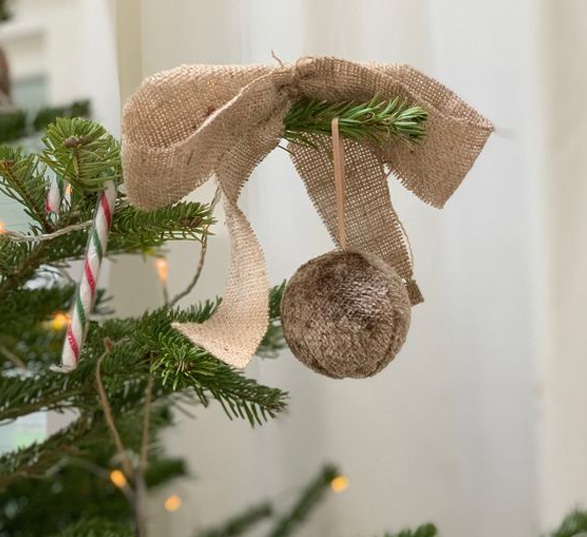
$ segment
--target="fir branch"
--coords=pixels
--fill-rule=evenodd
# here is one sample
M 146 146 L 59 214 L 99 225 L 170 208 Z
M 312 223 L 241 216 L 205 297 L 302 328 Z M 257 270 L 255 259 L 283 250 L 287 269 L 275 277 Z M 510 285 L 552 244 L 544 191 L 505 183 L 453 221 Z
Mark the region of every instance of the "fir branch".
M 202 240 L 208 233 L 208 227 L 214 223 L 211 213 L 210 206 L 197 202 L 182 202 L 153 211 L 146 212 L 124 204 L 115 209 L 109 241 L 109 253 L 116 252 L 139 252 L 160 247 L 166 242 L 174 240 Z
M 31 253 L 33 248 L 32 243 L 18 243 L 12 240 L 5 234 L 0 234 L 0 289 L 2 286 L 2 281 L 16 272 L 18 267 L 22 266 Z M 3 302 L 0 299 L 0 304 Z
M 75 386 L 71 386 L 70 379 L 66 376 L 57 377 L 54 373 L 46 373 L 46 374 L 33 377 L 0 376 L 0 425 L 7 421 L 42 410 L 62 410 L 73 407 L 78 397 L 83 394 L 83 387 L 74 382 Z
M 122 175 L 120 156 L 120 148 L 118 143 L 100 124 L 81 118 L 58 118 L 55 122 L 48 126 L 43 141 L 45 149 L 40 157 L 57 176 L 72 184 L 75 190 L 95 192 L 101 190 L 105 182 L 110 181 L 120 182 Z
M 269 316 L 269 324 L 263 339 L 256 352 L 257 356 L 264 358 L 275 358 L 279 355 L 279 351 L 283 349 L 287 346 L 283 333 L 281 322 L 281 304 L 287 283 L 284 280 L 280 285 L 273 288 L 270 293 Z
M 114 445 L 108 440 L 108 430 L 104 420 L 102 411 L 96 406 L 96 410 L 89 412 L 82 412 L 79 418 L 42 442 L 37 442 L 24 448 L 3 454 L 0 458 L 0 492 L 24 478 L 39 478 L 50 477 L 49 470 L 57 468 L 71 458 L 82 458 L 91 454 L 101 454 L 103 464 L 110 462 L 115 454 Z M 113 402 L 112 406 L 118 430 L 126 447 L 138 453 L 142 438 L 142 401 L 134 401 L 132 405 L 126 404 L 114 404 L 114 398 L 124 398 L 124 394 L 116 391 L 112 396 Z M 155 441 L 157 431 L 171 423 L 171 415 L 165 403 L 153 407 L 151 414 L 153 453 L 156 457 L 160 449 Z
M 0 344 L 4 344 L 24 356 L 28 355 L 26 345 L 28 336 L 31 331 L 35 332 L 46 346 L 47 340 L 45 333 L 49 332 L 48 327 L 43 325 L 56 312 L 68 311 L 74 293 L 75 287 L 70 285 L 53 285 L 36 289 L 17 289 L 10 293 L 0 304 Z M 58 337 L 62 339 L 62 333 Z M 99 299 L 103 298 L 101 293 Z
M 143 401 L 148 379 L 149 361 L 152 360 L 152 371 L 160 379 L 153 387 L 153 399 L 171 396 L 190 388 L 199 401 L 207 407 L 214 398 L 222 405 L 228 416 L 246 419 L 252 424 L 260 424 L 285 409 L 288 394 L 280 390 L 263 386 L 218 360 L 202 349 L 195 346 L 171 327 L 171 322 L 204 322 L 216 308 L 216 303 L 207 302 L 198 307 L 194 306 L 186 310 L 168 310 L 164 308 L 145 314 L 142 318 L 112 319 L 100 324 L 92 321 L 79 368 L 65 376 L 43 370 L 29 377 L 0 376 L 0 422 L 41 410 L 61 410 L 73 407 L 89 412 L 101 410 L 94 385 L 96 361 L 103 351 L 104 340 L 108 339 L 116 344 L 103 363 L 104 384 L 115 413 L 126 411 Z M 274 315 L 283 289 L 283 284 L 272 291 L 270 300 Z
M 386 532 L 385 537 L 435 537 L 438 535 L 436 527 L 432 524 L 425 524 L 420 526 L 415 530 L 404 529 L 398 533 L 391 534 Z
M 0 492 L 10 485 L 26 478 L 42 475 L 65 456 L 80 456 L 82 443 L 93 435 L 95 439 L 102 436 L 105 432 L 103 427 L 88 416 L 84 416 L 65 428 L 51 436 L 46 441 L 39 443 L 34 443 L 28 447 L 13 451 L 0 456 Z
M 91 365 L 96 366 L 96 358 L 86 357 L 86 363 L 70 374 L 64 375 L 45 370 L 28 377 L 0 376 L 0 424 L 37 411 L 48 410 L 62 411 L 73 407 L 88 413 L 103 411 L 96 391 L 94 373 L 88 370 Z M 129 411 L 144 402 L 144 395 L 148 380 L 147 368 L 137 360 L 125 366 L 121 365 L 116 374 L 112 370 L 113 364 L 108 365 L 110 370 L 108 376 L 104 381 L 111 400 L 111 404 L 114 414 Z M 173 395 L 172 390 L 160 383 L 153 388 L 155 398 L 163 398 Z M 129 345 L 121 346 L 120 354 L 125 351 L 128 358 Z M 115 363 L 119 365 L 123 360 L 118 356 Z
M 269 316 L 270 320 L 279 320 L 281 315 L 281 305 L 285 291 L 287 283 L 285 279 L 281 284 L 274 286 L 271 290 L 269 296 Z
M 12 11 L 9 6 L 10 3 L 13 3 L 9 0 L 0 0 L 0 22 L 4 22 L 10 20 L 12 17 Z
M 587 511 L 578 509 L 575 509 L 568 514 L 564 519 L 559 528 L 550 534 L 550 537 L 578 537 L 587 534 Z
M 64 529 L 52 535 L 51 537 L 135 537 L 135 532 L 130 524 L 122 522 L 113 522 L 101 517 L 89 518 L 85 518 L 78 521 Z
M 22 205 L 27 215 L 39 224 L 43 232 L 52 232 L 54 228 L 45 208 L 46 190 L 46 184 L 43 173 L 39 171 L 38 161 L 35 155 L 25 155 L 18 150 L 7 147 L 0 147 L 0 192 L 13 199 Z
M 45 323 L 39 323 L 35 326 L 23 327 L 22 331 L 16 331 L 12 333 L 5 333 L 1 334 L 0 341 L 2 345 L 14 353 L 26 366 L 27 374 L 34 375 L 47 368 L 58 360 L 62 350 L 65 331 L 49 329 Z M 0 365 L 3 374 L 9 375 L 14 373 L 14 367 L 5 359 Z M 0 359 L 4 358 L 0 352 Z
M 246 533 L 256 526 L 261 522 L 265 521 L 274 515 L 273 506 L 267 502 L 249 508 L 244 512 L 232 517 L 220 526 L 196 533 L 196 537 L 237 537 Z
M 145 473 L 145 481 L 149 489 L 155 488 L 163 484 L 165 484 L 171 479 L 188 475 L 188 471 L 186 463 L 183 459 L 175 458 L 165 458 L 151 457 L 148 468 Z
M 315 145 L 311 135 L 320 134 L 331 135 L 331 121 L 338 116 L 341 136 L 357 141 L 365 140 L 380 144 L 392 138 L 411 146 L 422 141 L 425 135 L 424 122 L 429 114 L 420 106 L 410 106 L 407 101 L 399 97 L 389 100 L 383 100 L 375 96 L 371 101 L 360 103 L 351 101 L 332 103 L 307 99 L 294 104 L 284 119 L 284 138 L 293 143 Z
M 158 319 L 151 317 L 149 321 L 150 328 L 141 331 L 139 345 L 154 356 L 152 371 L 161 378 L 163 383 L 178 392 L 191 388 L 204 406 L 209 406 L 211 398 L 217 400 L 230 418 L 234 417 L 247 419 L 251 425 L 261 424 L 285 409 L 287 394 L 281 390 L 260 385 L 254 380 L 245 377 L 237 370 L 221 362 L 204 350 L 191 344 L 180 334 L 171 327 L 169 318 L 162 317 Z
M 135 333 L 136 344 L 146 354 L 154 357 L 152 368 L 161 378 L 163 383 L 179 391 L 191 387 L 202 404 L 208 407 L 210 397 L 217 400 L 230 418 L 234 417 L 247 419 L 251 425 L 261 424 L 285 409 L 288 394 L 278 389 L 266 388 L 243 376 L 240 372 L 218 360 L 203 349 L 194 345 L 171 327 L 171 322 L 203 322 L 212 314 L 217 304 L 206 302 L 200 306 L 183 311 L 162 309 L 144 317 L 140 327 Z M 271 290 L 270 295 L 271 315 L 276 315 L 284 288 L 283 284 Z M 276 338 L 266 338 L 260 348 L 261 352 L 268 353 L 272 345 L 276 345 Z M 277 323 L 276 316 L 272 322 Z
M 127 206 L 121 196 L 119 206 L 113 215 L 113 223 L 109 237 L 108 256 L 124 253 L 145 253 L 161 247 L 167 242 L 174 240 L 202 240 L 213 221 L 209 206 L 196 202 L 184 202 L 149 213 Z M 0 234 L 0 304 L 12 289 L 17 288 L 30 278 L 42 265 L 53 264 L 64 264 L 67 260 L 83 259 L 87 243 L 87 230 L 77 228 L 85 225 L 86 219 L 91 217 L 91 213 L 77 214 L 77 218 L 84 218 L 81 223 L 75 220 L 73 213 L 65 213 L 59 223 L 65 227 L 58 227 L 52 235 L 39 242 L 31 240 L 21 241 L 13 241 L 10 234 Z M 38 234 L 29 234 L 25 236 L 35 239 Z
M 127 500 L 111 482 L 109 476 L 114 454 L 112 444 L 96 435 L 80 441 L 83 449 L 78 456 L 63 455 L 60 459 L 48 469 L 39 468 L 40 473 L 28 473 L 36 479 L 20 479 L 13 482 L 4 492 L 0 492 L 0 506 L 10 508 L 0 510 L 0 534 L 12 535 L 17 533 L 23 537 L 35 537 L 59 532 L 81 518 L 96 518 L 130 525 L 131 508 Z M 157 439 L 162 429 L 172 424 L 171 414 L 166 407 L 160 407 L 152 414 L 152 456 L 146 478 L 148 487 L 155 487 L 174 478 L 186 475 L 185 463 L 176 459 L 168 459 L 162 455 L 162 445 Z M 138 411 L 118 416 L 118 425 L 121 429 L 127 445 L 137 445 L 140 441 L 140 427 L 137 422 Z M 51 445 L 50 449 L 59 451 L 59 446 Z M 19 498 L 26 498 L 27 502 L 20 502 Z
M 36 246 L 31 243 L 18 243 L 4 237 L 0 236 L 0 303 L 13 290 L 32 278 L 37 269 L 43 264 L 47 262 L 46 259 L 58 253 L 46 247 L 50 242 L 44 242 Z
M 13 112 L 0 113 L 0 143 L 6 143 L 12 141 L 21 139 L 27 136 L 28 129 L 27 128 L 27 114 L 21 110 L 17 110 Z M 0 22 L 2 16 L 0 7 Z
M 295 503 L 290 512 L 279 519 L 273 529 L 269 532 L 268 537 L 287 537 L 293 534 L 300 525 L 305 522 L 313 511 L 323 499 L 329 488 L 332 481 L 339 473 L 336 467 L 332 465 L 326 465 L 322 469 L 317 477 L 306 486 Z

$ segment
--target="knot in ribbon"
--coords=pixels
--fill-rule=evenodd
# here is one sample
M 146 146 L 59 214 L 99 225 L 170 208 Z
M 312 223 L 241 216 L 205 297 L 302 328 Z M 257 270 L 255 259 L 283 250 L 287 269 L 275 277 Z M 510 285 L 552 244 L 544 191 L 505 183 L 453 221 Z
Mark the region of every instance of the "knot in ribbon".
M 373 254 L 390 264 L 404 280 L 412 305 L 423 300 L 414 279 L 408 240 L 391 203 L 387 182 L 390 171 L 408 189 L 425 202 L 439 208 L 448 200 L 470 169 L 493 129 L 491 123 L 444 86 L 407 65 L 360 64 L 333 58 L 302 58 L 293 65 L 269 66 L 225 66 L 203 65 L 183 66 L 148 77 L 124 108 L 122 124 L 122 161 L 129 202 L 148 211 L 176 202 L 215 175 L 223 198 L 231 246 L 231 265 L 224 300 L 205 323 L 174 324 L 177 330 L 221 360 L 236 367 L 244 367 L 251 360 L 268 326 L 268 282 L 263 252 L 248 221 L 237 205 L 240 191 L 256 166 L 277 146 L 283 134 L 285 115 L 299 98 L 336 103 L 345 101 L 368 102 L 375 96 L 385 101 L 398 97 L 427 110 L 426 138 L 414 148 L 392 138 L 383 143 L 345 141 L 347 247 Z M 331 155 L 323 149 L 325 135 L 314 134 L 315 145 L 289 144 L 290 155 L 313 203 L 334 240 L 338 244 L 335 188 Z

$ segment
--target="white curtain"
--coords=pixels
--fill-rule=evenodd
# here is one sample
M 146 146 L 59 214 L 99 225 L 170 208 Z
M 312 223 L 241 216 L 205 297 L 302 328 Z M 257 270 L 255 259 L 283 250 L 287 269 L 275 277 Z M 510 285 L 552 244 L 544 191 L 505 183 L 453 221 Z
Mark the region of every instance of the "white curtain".
M 582 147 L 587 139 L 587 5 L 583 0 L 548 1 L 382 0 L 214 0 L 136 0 L 134 18 L 119 19 L 120 47 L 139 47 L 143 76 L 182 63 L 272 63 L 271 51 L 287 62 L 304 55 L 334 55 L 354 60 L 408 63 L 443 82 L 494 122 L 498 128 L 470 174 L 443 211 L 432 210 L 391 180 L 392 197 L 415 250 L 415 273 L 427 301 L 415 309 L 408 342 L 395 362 L 372 380 L 332 381 L 307 370 L 286 352 L 277 361 L 257 361 L 246 371 L 265 383 L 287 389 L 291 395 L 290 412 L 258 430 L 228 420 L 217 410 L 196 410 L 197 419 L 184 419 L 168 436 L 170 449 L 187 457 L 198 479 L 172 487 L 152 501 L 159 533 L 183 537 L 267 496 L 284 506 L 323 461 L 336 461 L 350 478 L 349 490 L 330 498 L 300 536 L 370 536 L 428 521 L 438 524 L 443 537 L 530 537 L 555 524 L 570 507 L 587 500 L 587 389 L 587 340 L 585 322 L 587 251 L 587 154 Z M 258 168 L 246 190 L 243 205 L 263 244 L 273 282 L 290 277 L 300 264 L 332 247 L 285 153 L 276 151 Z M 191 298 L 221 294 L 227 259 L 226 235 L 219 229 L 201 287 Z M 170 258 L 173 292 L 181 289 L 194 269 L 197 254 L 185 245 L 174 247 Z M 185 507 L 175 514 L 164 513 L 159 502 L 170 490 L 179 490 Z M 124 295 L 124 284 L 137 277 L 115 268 L 113 285 Z M 209 189 L 195 195 L 206 199 Z

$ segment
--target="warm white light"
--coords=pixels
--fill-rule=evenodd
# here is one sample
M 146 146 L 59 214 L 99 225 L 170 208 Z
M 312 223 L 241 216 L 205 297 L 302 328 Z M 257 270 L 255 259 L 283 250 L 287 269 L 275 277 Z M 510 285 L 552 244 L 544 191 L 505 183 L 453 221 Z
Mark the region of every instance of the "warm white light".
M 181 507 L 182 501 L 180 497 L 174 494 L 174 495 L 169 496 L 165 501 L 164 505 L 166 510 L 170 512 L 172 512 L 176 511 Z
M 51 322 L 51 326 L 53 330 L 58 331 L 64 330 L 68 325 L 70 321 L 70 316 L 66 313 L 61 312 L 57 312 L 54 316 Z
M 337 493 L 344 492 L 348 488 L 349 484 L 349 480 L 347 476 L 342 475 L 336 477 L 331 481 L 330 486 L 333 491 Z
M 114 485 L 118 487 L 119 488 L 124 488 L 127 484 L 127 480 L 124 474 L 119 470 L 114 470 L 110 472 L 110 479 Z
M 162 257 L 157 257 L 155 264 L 158 276 L 162 284 L 166 284 L 168 280 L 168 262 L 166 258 Z
M 6 232 L 6 228 L 4 223 L 1 220 L 0 223 L 0 234 L 2 234 Z

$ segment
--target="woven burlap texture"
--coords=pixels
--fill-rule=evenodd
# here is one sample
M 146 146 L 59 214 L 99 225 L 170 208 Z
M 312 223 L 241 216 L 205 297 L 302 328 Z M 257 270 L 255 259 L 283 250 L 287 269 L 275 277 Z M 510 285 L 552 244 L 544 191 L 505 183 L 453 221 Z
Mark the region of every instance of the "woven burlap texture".
M 347 196 L 346 204 L 348 248 L 376 255 L 396 270 L 403 280 L 413 304 L 423 300 L 415 282 L 407 238 L 392 207 L 386 180 L 391 171 L 405 186 L 425 202 L 441 208 L 461 182 L 479 154 L 493 128 L 490 122 L 441 84 L 406 65 L 360 64 L 333 58 L 302 58 L 292 65 L 266 66 L 223 66 L 201 65 L 183 66 L 148 77 L 124 108 L 122 124 L 122 159 L 126 189 L 131 203 L 143 209 L 154 209 L 176 202 L 215 175 L 222 193 L 231 245 L 231 266 L 222 303 L 207 322 L 173 325 L 185 336 L 228 364 L 243 368 L 253 356 L 268 326 L 268 283 L 263 253 L 250 224 L 237 204 L 241 189 L 255 167 L 278 144 L 283 132 L 283 120 L 290 107 L 301 98 L 363 102 L 372 98 L 391 99 L 399 96 L 427 110 L 426 139 L 414 149 L 392 139 L 380 146 L 346 142 Z M 331 154 L 303 145 L 290 145 L 291 156 L 314 204 L 336 243 L 336 212 Z

